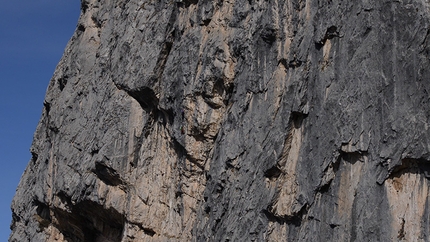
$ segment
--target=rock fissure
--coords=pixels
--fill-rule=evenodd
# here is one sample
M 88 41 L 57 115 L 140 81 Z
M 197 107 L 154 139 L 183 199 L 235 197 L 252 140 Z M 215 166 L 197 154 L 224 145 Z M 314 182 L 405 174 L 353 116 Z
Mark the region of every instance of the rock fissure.
M 118 173 L 112 168 L 108 166 L 102 162 L 95 162 L 95 168 L 91 171 L 96 174 L 98 178 L 108 185 L 113 186 L 125 185 L 125 183 Z

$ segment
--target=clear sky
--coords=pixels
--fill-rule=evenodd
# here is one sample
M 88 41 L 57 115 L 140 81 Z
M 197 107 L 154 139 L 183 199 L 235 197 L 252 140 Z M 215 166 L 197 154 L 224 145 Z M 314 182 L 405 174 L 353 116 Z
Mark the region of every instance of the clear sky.
M 42 111 L 44 95 L 50 79 L 68 41 L 75 30 L 80 10 L 80 0 L 0 0 L 0 146 L 0 241 L 7 241 L 10 233 L 11 212 L 10 207 L 11 201 L 21 176 L 31 156 L 29 150 L 34 132 Z

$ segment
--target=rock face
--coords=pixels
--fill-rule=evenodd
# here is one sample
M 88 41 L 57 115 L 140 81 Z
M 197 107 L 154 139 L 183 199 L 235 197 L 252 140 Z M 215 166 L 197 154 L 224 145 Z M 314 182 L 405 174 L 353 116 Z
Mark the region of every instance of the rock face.
M 82 11 L 76 32 L 70 41 L 48 87 L 42 117 L 36 131 L 31 149 L 32 158 L 22 178 L 12 205 L 13 215 L 11 241 L 328 241 L 430 241 L 430 142 L 429 121 L 430 115 L 430 2 L 420 0 L 388 1 L 224 0 L 82 0 Z

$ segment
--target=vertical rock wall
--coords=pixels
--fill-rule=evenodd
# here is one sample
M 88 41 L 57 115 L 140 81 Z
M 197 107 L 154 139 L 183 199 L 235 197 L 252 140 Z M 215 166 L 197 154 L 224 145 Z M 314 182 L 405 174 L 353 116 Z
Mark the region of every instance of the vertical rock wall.
M 76 31 L 69 43 L 48 87 L 42 116 L 34 136 L 31 160 L 22 178 L 12 205 L 13 215 L 11 241 L 392 241 L 429 241 L 430 135 L 429 131 L 430 51 L 430 2 L 422 0 L 371 2 L 367 1 L 267 0 L 122 0 L 112 1 L 82 0 L 80 17 Z

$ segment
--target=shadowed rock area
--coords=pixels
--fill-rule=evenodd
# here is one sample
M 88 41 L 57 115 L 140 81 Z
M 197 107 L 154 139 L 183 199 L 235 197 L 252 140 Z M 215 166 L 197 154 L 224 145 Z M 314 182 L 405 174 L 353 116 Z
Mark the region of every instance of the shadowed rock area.
M 391 1 L 243 0 L 122 0 L 112 1 L 82 0 L 78 25 L 49 84 L 42 114 L 31 148 L 32 157 L 22 177 L 12 204 L 11 242 L 34 241 L 102 241 L 106 242 L 161 241 L 428 241 L 430 236 L 429 182 L 430 176 L 430 2 L 418 0 Z

